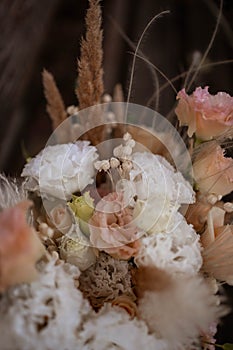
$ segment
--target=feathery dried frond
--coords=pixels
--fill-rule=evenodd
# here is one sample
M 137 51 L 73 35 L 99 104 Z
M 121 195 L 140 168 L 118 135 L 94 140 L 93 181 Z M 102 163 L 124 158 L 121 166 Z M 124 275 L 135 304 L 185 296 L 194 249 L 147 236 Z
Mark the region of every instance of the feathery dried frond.
M 205 239 L 202 239 L 202 235 L 201 238 L 202 244 L 204 245 L 204 249 L 202 254 L 203 258 L 203 263 L 202 270 L 220 281 L 224 281 L 233 286 L 233 258 L 232 254 L 233 248 L 233 225 L 226 225 L 216 229 L 217 236 L 213 242 L 206 246 L 205 245 Z
M 24 182 L 20 184 L 20 182 L 15 179 L 10 179 L 5 176 L 6 175 L 0 174 L 0 211 L 4 209 L 12 207 L 16 205 L 20 202 L 27 199 L 28 197 L 28 193 L 26 189 L 25 188 L 25 184 Z
M 101 102 L 101 97 L 104 91 L 102 62 L 103 56 L 102 44 L 103 34 L 101 28 L 101 9 L 99 4 L 100 0 L 89 0 L 89 8 L 87 12 L 86 19 L 86 29 L 87 29 L 85 38 L 82 39 L 81 44 L 81 56 L 79 61 L 78 59 L 78 83 L 77 87 L 76 92 L 79 102 L 79 108 L 83 109 L 99 103 Z
M 67 114 L 64 103 L 53 76 L 51 73 L 44 69 L 42 74 L 43 80 L 44 92 L 47 102 L 47 111 L 51 119 L 52 123 L 53 130 L 54 130 L 67 118 Z

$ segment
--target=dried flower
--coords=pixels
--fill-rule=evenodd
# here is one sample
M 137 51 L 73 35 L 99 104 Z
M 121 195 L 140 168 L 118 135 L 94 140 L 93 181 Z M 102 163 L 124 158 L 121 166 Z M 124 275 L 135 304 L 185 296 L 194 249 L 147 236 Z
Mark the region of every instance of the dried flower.
M 45 252 L 44 248 L 37 235 L 34 229 L 27 224 L 26 217 L 26 213 L 32 202 L 24 200 L 26 201 L 21 202 L 14 207 L 3 210 L 0 214 L 0 260 L 0 292 L 15 284 L 29 282 L 33 280 L 37 277 L 37 271 L 35 267 L 36 262 L 38 261 Z
M 116 258 L 128 260 L 128 259 L 135 255 L 139 247 L 139 243 L 136 236 L 137 230 L 136 226 L 132 222 L 132 209 L 125 207 L 122 193 L 110 193 L 110 194 L 101 199 L 99 203 L 97 204 L 96 209 L 89 223 L 90 235 L 90 240 L 92 244 L 100 250 L 104 251 Z
M 194 178 L 200 191 L 204 193 L 212 193 L 223 196 L 229 193 L 233 190 L 233 159 L 224 156 L 224 150 L 215 142 L 211 142 L 203 145 L 194 160 L 193 165 Z
M 95 264 L 81 274 L 79 281 L 80 281 L 80 289 L 83 293 L 85 297 L 89 300 L 92 306 L 96 309 L 102 307 L 104 303 L 111 301 L 123 294 L 131 297 L 131 301 L 136 299 L 132 289 L 131 276 L 130 266 L 127 261 L 115 259 L 109 255 L 105 253 L 101 252 L 98 257 Z
M 110 164 L 109 160 L 103 160 L 101 161 L 97 161 L 94 163 L 95 169 L 99 170 L 97 171 L 102 171 L 102 170 L 106 172 L 107 171 L 110 169 Z
M 198 86 L 191 96 L 187 95 L 184 88 L 176 95 L 179 100 L 176 112 L 181 125 L 188 125 L 188 134 L 190 138 L 195 133 L 198 138 L 205 140 L 210 139 L 219 135 L 233 125 L 233 98 L 225 92 L 220 92 L 214 96 L 209 94 L 208 87 L 202 88 Z
M 81 191 L 89 184 L 93 183 L 94 169 L 94 162 L 98 157 L 96 148 L 89 145 L 89 142 L 85 141 L 77 141 L 76 143 L 60 144 L 52 146 L 48 146 L 27 164 L 25 166 L 21 175 L 28 178 L 27 187 L 32 191 L 39 191 L 48 195 L 62 199 L 69 199 L 74 192 Z
M 110 159 L 110 165 L 112 169 L 113 169 L 117 168 L 120 164 L 120 162 L 117 158 L 113 157 Z

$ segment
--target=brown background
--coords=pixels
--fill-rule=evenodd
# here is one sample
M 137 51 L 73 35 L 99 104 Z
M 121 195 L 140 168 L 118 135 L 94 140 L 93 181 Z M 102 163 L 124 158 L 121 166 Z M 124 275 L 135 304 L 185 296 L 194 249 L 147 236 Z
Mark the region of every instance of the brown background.
M 84 30 L 84 18 L 88 3 L 86 0 L 0 0 L 0 166 L 0 170 L 12 175 L 19 174 L 24 162 L 22 149 L 24 145 L 30 155 L 35 155 L 44 145 L 51 132 L 51 125 L 45 109 L 45 102 L 41 80 L 41 72 L 44 67 L 53 73 L 67 106 L 77 103 L 74 91 L 76 80 L 76 58 L 79 54 L 79 43 Z M 112 93 L 114 85 L 119 82 L 123 85 L 126 97 L 132 58 L 132 50 L 119 32 L 122 31 L 135 45 L 144 27 L 153 16 L 163 10 L 170 10 L 170 14 L 162 17 L 152 25 L 143 41 L 141 49 L 146 56 L 170 78 L 174 77 L 187 70 L 196 51 L 203 53 L 207 47 L 214 29 L 220 1 L 202 0 L 102 0 L 104 36 L 104 76 L 106 92 Z M 216 38 L 205 63 L 211 63 L 223 60 L 233 59 L 233 0 L 225 0 L 222 19 Z M 225 91 L 233 95 L 233 63 L 210 67 L 202 71 L 192 87 L 210 85 L 210 92 Z M 130 102 L 146 105 L 154 90 L 152 74 L 144 62 L 137 60 L 133 87 Z M 175 100 L 175 93 L 169 87 L 160 94 L 159 112 L 165 115 L 171 110 Z M 220 332 L 219 341 L 233 341 L 232 328 L 232 318 L 227 318 L 224 330 Z M 174 84 L 178 90 L 183 86 L 184 79 L 180 79 Z M 166 81 L 160 77 L 160 85 Z

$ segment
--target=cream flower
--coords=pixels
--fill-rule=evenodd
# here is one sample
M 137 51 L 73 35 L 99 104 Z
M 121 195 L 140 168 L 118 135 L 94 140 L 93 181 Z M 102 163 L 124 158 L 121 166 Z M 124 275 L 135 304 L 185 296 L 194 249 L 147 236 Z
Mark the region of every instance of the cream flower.
M 204 193 L 214 193 L 223 196 L 229 193 L 233 190 L 233 159 L 231 158 L 224 157 L 224 151 L 216 142 L 212 142 L 209 144 L 204 144 L 201 148 L 194 161 L 193 166 L 194 178 L 200 191 Z
M 224 92 L 219 92 L 218 94 L 214 95 L 209 94 L 208 87 L 202 88 L 198 86 L 191 96 L 187 95 L 184 88 L 176 95 L 179 100 L 178 105 L 175 111 L 177 115 L 181 125 L 188 125 L 188 134 L 190 137 L 195 133 L 198 138 L 205 140 L 207 140 L 219 135 L 225 131 L 230 127 L 233 126 L 233 97 Z
M 66 235 L 62 238 L 59 249 L 60 251 L 61 258 L 67 262 L 78 267 L 82 271 L 84 271 L 94 264 L 96 260 L 96 255 L 93 248 L 89 246 L 89 241 L 85 238 L 79 230 L 77 225 L 75 230 L 73 232 Z
M 62 199 L 70 199 L 72 194 L 78 191 L 82 191 L 87 185 L 93 183 L 93 177 L 95 173 L 94 166 L 94 162 L 98 157 L 96 148 L 94 146 L 90 146 L 88 141 L 78 141 L 75 143 L 61 144 L 52 146 L 48 146 L 43 150 L 25 166 L 21 175 L 28 178 L 28 189 L 32 191 L 39 191 L 45 194 Z
M 3 210 L 0 214 L 0 228 L 1 226 L 0 235 L 0 292 L 15 284 L 31 282 L 33 280 L 37 277 L 37 271 L 35 267 L 36 263 L 45 252 L 45 250 L 34 229 L 27 224 L 26 219 L 26 212 L 32 203 L 26 200 L 21 202 L 14 207 Z
M 125 207 L 122 193 L 110 193 L 110 194 L 101 199 L 101 201 L 97 204 L 96 209 L 89 223 L 90 233 L 90 240 L 94 247 L 106 252 L 116 258 L 127 260 L 136 254 L 140 243 L 137 240 L 137 228 L 132 222 L 132 209 Z

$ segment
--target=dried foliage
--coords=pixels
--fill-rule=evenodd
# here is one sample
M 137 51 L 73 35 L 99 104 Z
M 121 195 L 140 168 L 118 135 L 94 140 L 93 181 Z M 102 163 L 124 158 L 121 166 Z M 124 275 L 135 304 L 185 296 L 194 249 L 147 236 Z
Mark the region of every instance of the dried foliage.
M 172 282 L 170 275 L 169 275 L 163 270 L 151 266 L 147 266 L 145 267 L 141 267 L 136 270 L 133 271 L 133 279 L 135 284 L 136 292 L 136 293 L 139 298 L 143 297 L 146 291 L 157 292 L 169 288 Z
M 81 56 L 79 61 L 78 59 L 78 85 L 76 90 L 76 94 L 78 98 L 79 102 L 79 108 L 83 109 L 99 103 L 104 90 L 103 79 L 103 74 L 102 63 L 103 55 L 102 44 L 103 34 L 101 28 L 102 19 L 101 18 L 101 9 L 99 4 L 99 0 L 89 0 L 89 4 L 90 6 L 87 12 L 86 19 L 86 27 L 87 29 L 85 38 L 82 39 L 81 44 Z
M 46 70 L 44 70 L 42 74 L 43 78 L 44 93 L 47 101 L 47 111 L 50 117 L 52 122 L 53 130 L 55 130 L 67 117 L 67 115 L 62 97 L 58 89 L 55 81 L 52 74 L 50 73 Z

